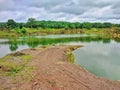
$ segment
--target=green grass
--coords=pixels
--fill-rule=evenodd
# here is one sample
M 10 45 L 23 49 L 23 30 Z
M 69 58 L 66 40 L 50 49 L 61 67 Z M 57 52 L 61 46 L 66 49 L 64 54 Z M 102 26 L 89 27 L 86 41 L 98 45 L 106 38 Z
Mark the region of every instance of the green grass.
M 32 59 L 32 56 L 30 55 L 26 55 L 22 56 L 23 61 L 24 60 L 28 60 Z
M 5 76 L 3 75 L 8 76 L 13 76 L 21 74 L 21 70 L 22 72 L 25 68 L 27 64 L 29 61 L 30 59 L 31 61 L 32 57 L 31 55 L 27 55 L 17 56 L 8 55 L 6 56 L 1 59 L 0 60 L 0 68 L 1 66 L 0 71 L 2 76 Z M 29 68 L 30 71 L 30 67 L 28 67 L 26 68 L 28 72 L 28 68 Z
M 17 37 L 16 33 L 7 31 L 0 31 L 0 38 L 6 38 Z
M 72 55 L 72 50 L 69 48 L 66 52 L 65 54 L 67 58 L 67 61 L 71 63 L 75 63 L 74 62 L 75 59 L 73 53 Z

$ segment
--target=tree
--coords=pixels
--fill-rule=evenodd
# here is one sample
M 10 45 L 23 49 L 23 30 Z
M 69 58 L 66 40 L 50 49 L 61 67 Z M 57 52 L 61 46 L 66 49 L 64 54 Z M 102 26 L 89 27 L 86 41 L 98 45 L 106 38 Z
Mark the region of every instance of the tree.
M 0 23 L 0 30 L 7 30 L 7 24 L 5 23 Z
M 26 32 L 27 32 L 25 28 L 24 28 L 20 31 L 24 34 L 26 34 Z
M 92 23 L 86 22 L 84 24 L 83 22 L 82 28 L 91 29 L 92 27 Z
M 36 22 L 35 18 L 29 18 L 27 22 L 27 26 L 31 28 L 36 28 Z
M 10 27 L 12 29 L 16 27 L 17 26 L 16 22 L 12 19 L 10 19 L 7 21 L 7 25 L 9 29 Z
M 104 23 L 103 23 L 105 28 L 111 28 L 112 26 L 112 24 L 107 22 L 106 22 Z
M 75 22 L 77 23 L 73 23 L 75 24 L 75 28 L 77 29 L 80 28 L 80 23 L 79 22 Z
M 93 28 L 104 28 L 104 27 L 103 23 L 93 23 Z
M 18 27 L 21 29 L 26 25 L 23 23 L 18 23 Z
M 75 29 L 75 27 L 74 23 L 70 23 L 69 26 L 70 29 Z

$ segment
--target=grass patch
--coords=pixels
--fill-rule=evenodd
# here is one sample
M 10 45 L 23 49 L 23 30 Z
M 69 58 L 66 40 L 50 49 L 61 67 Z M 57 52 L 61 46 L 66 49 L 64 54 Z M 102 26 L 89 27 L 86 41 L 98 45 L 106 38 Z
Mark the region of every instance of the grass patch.
M 22 59 L 27 60 L 33 59 L 32 58 L 32 56 L 30 55 L 26 55 L 22 56 Z
M 0 70 L 1 74 L 0 75 L 5 76 L 12 76 L 19 75 L 21 72 L 22 71 L 24 70 L 26 66 L 30 59 L 31 61 L 32 57 L 31 55 L 24 55 L 26 54 L 22 55 L 24 54 L 21 55 L 20 53 L 18 54 L 19 53 L 15 54 L 16 53 L 12 54 L 6 56 L 1 59 L 0 60 Z M 25 70 L 29 71 L 27 70 L 30 69 L 28 70 L 32 69 L 30 67 L 26 67 L 29 68 Z
M 84 47 L 82 46 L 71 46 L 66 50 L 65 54 L 67 58 L 67 61 L 71 63 L 74 63 L 75 58 L 72 52 L 72 51 L 78 49 L 76 48 Z
M 71 63 L 74 63 L 74 55 L 72 54 L 72 50 L 69 48 L 66 52 L 65 54 L 67 58 L 67 61 Z
M 25 66 L 25 64 L 21 64 L 20 66 L 13 65 L 9 71 L 5 72 L 5 75 L 10 76 L 16 75 L 20 73 L 20 71 L 22 71 Z

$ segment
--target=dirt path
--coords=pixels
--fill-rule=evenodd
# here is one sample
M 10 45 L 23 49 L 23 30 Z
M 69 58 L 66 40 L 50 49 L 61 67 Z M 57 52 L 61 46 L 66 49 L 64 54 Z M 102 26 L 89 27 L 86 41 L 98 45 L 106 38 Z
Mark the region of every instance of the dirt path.
M 26 82 L 23 79 L 23 83 L 21 77 L 19 77 L 19 81 L 16 86 L 16 83 L 13 83 L 12 80 L 5 82 L 6 81 L 2 81 L 2 83 L 10 84 L 11 81 L 12 83 L 8 88 L 4 89 L 7 90 L 120 90 L 120 82 L 116 81 L 111 81 L 106 79 L 100 78 L 97 77 L 85 70 L 81 67 L 66 61 L 68 60 L 66 53 L 67 52 L 71 49 L 73 50 L 77 48 L 78 47 L 72 46 L 51 46 L 53 47 L 43 48 L 39 48 L 28 50 L 23 50 L 22 52 L 26 54 L 29 54 L 33 56 L 32 60 L 28 63 L 26 67 L 29 66 L 35 67 L 34 68 L 29 74 L 31 77 L 30 81 Z M 8 78 L 7 80 L 9 80 Z M 1 79 L 0 81 L 1 83 Z

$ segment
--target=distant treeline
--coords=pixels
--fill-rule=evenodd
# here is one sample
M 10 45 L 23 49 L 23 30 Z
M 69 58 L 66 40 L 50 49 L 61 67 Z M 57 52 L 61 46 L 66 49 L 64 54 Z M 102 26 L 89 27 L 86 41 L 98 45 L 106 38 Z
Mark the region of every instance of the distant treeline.
M 78 22 L 70 23 L 72 22 L 57 21 L 43 21 L 45 20 L 41 21 L 37 21 L 33 18 L 29 18 L 27 22 L 25 23 L 20 23 L 16 22 L 12 19 L 10 19 L 6 22 L 2 23 L 0 23 L 0 29 L 6 29 L 10 30 L 15 28 L 19 28 L 22 29 L 23 27 L 28 28 L 38 28 L 40 27 L 45 29 L 46 28 L 62 29 L 66 29 L 64 30 L 71 29 L 81 29 L 86 28 L 84 29 L 99 28 L 107 28 L 116 27 L 120 27 L 120 24 L 114 24 L 106 22 L 104 23 L 94 23 L 86 22 L 82 23 Z

